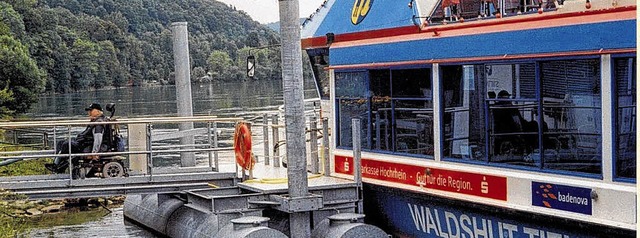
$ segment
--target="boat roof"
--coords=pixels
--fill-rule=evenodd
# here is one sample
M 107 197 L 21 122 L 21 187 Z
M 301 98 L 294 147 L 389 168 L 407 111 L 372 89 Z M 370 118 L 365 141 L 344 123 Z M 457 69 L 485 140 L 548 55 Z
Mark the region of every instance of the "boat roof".
M 407 2 L 395 0 L 327 0 L 303 25 L 301 46 L 312 56 L 327 56 L 328 67 L 335 69 L 347 69 L 367 67 L 388 67 L 396 65 L 464 62 L 473 61 L 510 60 L 566 56 L 570 55 L 623 54 L 636 52 L 636 0 L 614 0 L 592 1 L 589 9 L 585 5 L 586 0 L 567 0 L 560 7 L 544 8 L 543 11 L 533 10 L 522 13 L 509 12 L 506 17 L 494 15 L 487 17 L 471 16 L 478 13 L 474 10 L 479 3 L 473 0 L 459 0 L 464 7 L 466 3 L 475 4 L 465 12 L 470 19 L 466 21 L 447 19 L 442 10 L 442 2 L 451 0 L 411 0 Z M 519 0 L 504 0 L 518 4 Z
M 305 21 L 303 29 L 301 33 L 302 38 L 308 38 L 325 36 L 327 33 L 340 34 L 360 32 L 401 27 L 414 26 L 414 16 L 417 16 L 417 8 L 408 8 L 409 1 L 387 0 L 327 0 L 318 8 L 316 12 Z M 431 2 L 433 6 L 437 0 L 417 0 L 417 2 Z M 356 13 L 356 18 L 353 13 Z
M 494 15 L 489 17 L 469 16 L 469 14 L 477 14 L 476 8 L 479 3 L 471 0 L 459 0 L 462 8 L 468 8 L 462 11 L 469 18 L 453 21 L 447 21 L 443 19 L 445 15 L 441 3 L 453 0 L 409 0 L 405 1 L 391 0 L 326 0 L 303 24 L 301 35 L 303 49 L 326 48 L 333 42 L 356 41 L 376 41 L 375 39 L 422 34 L 430 32 L 436 34 L 440 31 L 453 29 L 474 28 L 483 33 L 486 26 L 495 26 L 507 30 L 515 30 L 512 23 L 529 22 L 525 25 L 540 25 L 535 22 L 547 19 L 553 19 L 561 25 L 564 20 L 569 20 L 578 25 L 585 19 L 591 18 L 586 15 L 599 15 L 622 11 L 636 10 L 636 0 L 614 0 L 590 1 L 591 7 L 586 10 L 585 6 L 586 0 L 565 0 L 563 4 L 553 8 L 544 8 L 544 13 L 535 11 L 508 15 L 507 17 Z M 518 0 L 503 0 L 512 4 L 517 4 Z M 328 39 L 327 35 L 333 35 L 334 40 Z M 582 15 L 586 16 L 576 20 L 574 18 Z M 471 8 L 469 4 L 475 4 Z M 616 5 L 611 6 L 614 1 Z M 550 0 L 545 2 L 555 2 Z

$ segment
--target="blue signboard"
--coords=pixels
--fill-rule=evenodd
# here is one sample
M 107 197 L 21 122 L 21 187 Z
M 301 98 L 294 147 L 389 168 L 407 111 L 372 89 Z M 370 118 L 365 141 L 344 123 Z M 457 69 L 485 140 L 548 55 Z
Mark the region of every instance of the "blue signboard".
M 547 183 L 543 183 L 532 181 L 532 205 L 542 207 L 585 214 L 592 215 L 592 202 L 591 195 L 592 189 Z
M 424 193 L 420 198 L 392 192 L 365 189 L 365 213 L 369 222 L 378 226 L 395 237 L 425 237 L 432 238 L 453 237 L 460 238 L 464 237 L 505 238 L 552 238 L 601 237 L 602 235 L 595 232 L 567 227 L 547 217 L 538 217 L 538 221 L 531 216 L 514 216 L 495 210 L 490 209 L 486 211 L 475 209 L 457 203 L 453 204 L 435 200 Z

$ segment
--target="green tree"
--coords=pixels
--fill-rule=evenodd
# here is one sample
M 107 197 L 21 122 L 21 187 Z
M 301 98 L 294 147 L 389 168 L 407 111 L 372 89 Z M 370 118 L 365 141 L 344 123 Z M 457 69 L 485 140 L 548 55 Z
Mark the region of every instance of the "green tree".
M 73 70 L 71 74 L 71 89 L 75 91 L 88 89 L 89 86 L 97 85 L 95 75 L 98 69 L 98 65 L 97 61 L 98 55 L 98 48 L 96 44 L 90 41 L 81 39 L 77 39 L 71 50 L 73 56 L 75 56 L 72 65 Z
M 12 6 L 5 2 L 0 2 L 0 21 L 6 24 L 10 29 L 12 35 L 18 39 L 23 39 L 26 35 L 25 27 L 22 15 L 17 12 Z
M 69 51 L 64 45 L 56 51 L 53 55 L 54 62 L 54 66 L 51 73 L 49 74 L 51 78 L 50 82 L 50 86 L 55 92 L 60 93 L 66 93 L 71 91 L 71 73 L 72 71 L 71 66 L 72 59 Z
M 209 71 L 212 75 L 213 79 L 220 80 L 224 80 L 229 79 L 229 77 L 235 73 L 230 71 L 231 65 L 232 67 L 233 62 L 227 53 L 223 51 L 215 50 L 210 55 L 208 59 L 209 67 Z
M 114 85 L 115 74 L 121 73 L 121 67 L 119 62 L 117 58 L 116 49 L 111 41 L 102 41 L 98 43 L 98 65 L 95 83 L 92 86 L 97 89 L 101 88 L 108 85 Z
M 36 64 L 35 60 L 31 58 L 26 47 L 22 43 L 11 36 L 3 34 L 0 38 L 0 86 L 3 90 L 2 96 L 5 100 L 0 100 L 0 108 L 5 108 L 2 110 L 6 112 L 25 113 L 30 107 L 30 105 L 36 102 L 40 92 L 44 90 L 44 73 Z
M 173 69 L 171 22 L 189 21 L 189 30 L 192 67 L 211 71 L 217 79 L 233 80 L 245 78 L 245 56 L 239 56 L 239 49 L 249 46 L 255 47 L 278 43 L 278 34 L 250 19 L 246 14 L 218 1 L 200 0 L 178 1 L 138 0 L 2 0 L 0 4 L 0 35 L 8 35 L 28 48 L 30 56 L 46 74 L 46 90 L 60 93 L 109 86 L 143 85 L 152 81 L 174 83 L 170 74 Z M 276 48 L 265 50 L 264 56 L 260 52 L 257 74 L 260 79 L 280 79 L 279 52 Z M 15 89 L 9 88 L 14 98 L 18 95 Z M 210 59 L 214 54 L 215 71 Z
M 196 67 L 191 70 L 191 81 L 194 82 L 201 82 L 203 77 L 207 76 L 205 71 L 204 68 L 200 67 Z
M 6 102 L 2 104 L 0 104 L 0 119 L 8 115 L 12 115 L 16 112 L 10 109 L 9 109 L 7 105 L 13 104 L 15 102 L 15 98 L 13 97 L 13 93 L 10 89 L 9 91 L 8 84 L 5 88 L 0 90 L 0 102 Z

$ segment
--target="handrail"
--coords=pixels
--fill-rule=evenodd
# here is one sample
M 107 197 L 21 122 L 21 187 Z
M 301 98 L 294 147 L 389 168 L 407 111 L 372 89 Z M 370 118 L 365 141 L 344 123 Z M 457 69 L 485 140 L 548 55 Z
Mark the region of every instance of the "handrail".
M 234 147 L 220 147 L 216 148 L 195 149 L 161 150 L 143 150 L 137 151 L 115 152 L 86 153 L 74 153 L 70 156 L 77 157 L 81 157 L 94 155 L 101 156 L 115 156 L 122 155 L 145 154 L 153 153 L 157 154 L 166 153 L 189 152 L 204 152 L 227 151 L 232 151 Z M 11 159 L 30 159 L 43 158 L 64 157 L 68 157 L 70 154 L 35 154 L 31 155 L 9 156 L 0 156 L 0 161 Z
M 117 119 L 117 121 L 91 122 L 84 120 L 51 121 L 33 121 L 23 122 L 25 121 L 17 122 L 0 122 L 0 128 L 10 128 L 33 127 L 44 127 L 67 126 L 83 126 L 92 125 L 115 124 L 144 124 L 148 123 L 157 124 L 164 124 L 184 122 L 237 122 L 245 119 L 237 117 L 223 118 L 219 118 L 215 116 L 196 116 L 192 117 L 174 117 L 150 118 Z

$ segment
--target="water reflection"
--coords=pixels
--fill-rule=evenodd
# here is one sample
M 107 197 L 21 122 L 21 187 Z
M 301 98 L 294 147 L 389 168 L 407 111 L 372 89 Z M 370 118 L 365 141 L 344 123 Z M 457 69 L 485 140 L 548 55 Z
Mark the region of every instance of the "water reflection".
M 144 238 L 156 236 L 150 232 L 140 228 L 124 220 L 122 208 L 114 208 L 112 213 L 109 213 L 96 220 L 74 225 L 64 225 L 47 228 L 35 229 L 29 233 L 28 237 L 139 237 Z
M 89 92 L 82 92 L 59 95 L 45 95 L 41 97 L 38 103 L 34 104 L 27 116 L 31 118 L 52 118 L 85 117 L 84 108 L 92 102 L 97 102 L 103 104 L 113 102 L 117 104 L 117 116 L 124 117 L 138 117 L 166 115 L 175 115 L 177 111 L 175 86 L 154 86 L 146 87 L 122 88 Z M 229 116 L 240 115 L 259 109 L 263 110 L 267 109 L 274 110 L 283 103 L 282 96 L 282 81 L 238 81 L 236 82 L 213 82 L 209 84 L 192 85 L 193 111 L 195 115 L 208 115 Z M 306 94 L 310 97 L 315 91 L 313 84 L 307 84 Z

